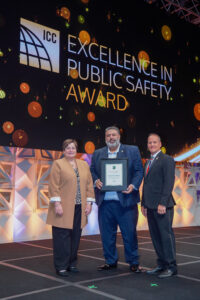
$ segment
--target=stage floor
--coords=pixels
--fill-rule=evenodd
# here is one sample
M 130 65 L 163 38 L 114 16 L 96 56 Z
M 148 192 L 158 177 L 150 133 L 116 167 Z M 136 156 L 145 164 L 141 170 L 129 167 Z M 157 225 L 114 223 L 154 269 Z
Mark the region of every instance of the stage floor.
M 101 240 L 99 235 L 87 236 L 82 236 L 79 251 L 79 261 L 78 265 L 80 272 L 75 274 L 70 273 L 69 277 L 63 279 L 55 274 L 52 259 L 52 240 L 44 240 L 18 243 L 0 244 L 0 299 L 58 299 L 82 299 L 110 299 L 161 300 L 165 299 L 176 300 L 200 300 L 200 227 L 190 227 L 188 228 L 175 228 L 177 251 L 178 275 L 167 279 L 159 279 L 155 276 L 147 275 L 145 272 L 138 274 L 131 273 L 124 259 L 123 241 L 120 234 L 118 234 L 117 244 L 119 256 L 118 269 L 110 271 L 97 271 L 97 266 L 104 263 Z M 138 231 L 140 260 L 142 266 L 145 270 L 156 266 L 156 257 L 148 231 Z

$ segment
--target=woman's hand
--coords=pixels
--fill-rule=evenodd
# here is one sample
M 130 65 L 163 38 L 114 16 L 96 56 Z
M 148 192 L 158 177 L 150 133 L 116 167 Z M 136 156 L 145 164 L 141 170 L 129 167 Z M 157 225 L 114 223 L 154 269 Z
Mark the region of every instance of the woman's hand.
M 63 214 L 63 210 L 62 206 L 60 202 L 55 202 L 54 206 L 55 204 L 55 214 L 58 216 L 62 216 Z
M 99 180 L 101 179 L 97 179 L 95 183 L 96 187 L 99 189 L 101 189 L 103 185 L 103 183 Z
M 85 212 L 86 217 L 87 216 L 91 213 L 92 207 L 91 203 L 87 203 L 86 205 Z

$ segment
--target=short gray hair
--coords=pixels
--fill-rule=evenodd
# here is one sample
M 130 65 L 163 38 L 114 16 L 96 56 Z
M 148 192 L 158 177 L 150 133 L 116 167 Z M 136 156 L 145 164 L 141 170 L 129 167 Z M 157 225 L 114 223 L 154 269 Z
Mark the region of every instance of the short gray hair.
M 120 131 L 118 127 L 114 126 L 110 126 L 105 129 L 105 133 L 110 130 L 116 130 L 120 136 Z
M 161 136 L 160 138 L 159 134 L 155 133 L 152 133 L 148 134 L 147 140 L 150 136 L 157 136 L 159 139 L 161 143 Z

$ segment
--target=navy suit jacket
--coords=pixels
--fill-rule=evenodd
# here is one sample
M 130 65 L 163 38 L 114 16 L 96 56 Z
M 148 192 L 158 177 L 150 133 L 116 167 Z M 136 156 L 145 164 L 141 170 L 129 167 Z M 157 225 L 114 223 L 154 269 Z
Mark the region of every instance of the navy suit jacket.
M 141 182 L 143 178 L 143 168 L 140 154 L 139 150 L 137 146 L 125 145 L 121 144 L 119 150 L 117 154 L 117 158 L 128 158 L 128 185 L 133 184 L 135 188 L 130 194 L 125 194 L 121 192 L 117 192 L 120 202 L 123 207 L 131 207 L 137 204 L 140 200 L 139 193 L 139 189 Z M 102 158 L 108 158 L 108 146 L 102 148 L 95 151 L 92 157 L 91 170 L 94 183 L 96 180 L 101 178 L 101 164 L 100 162 Z M 96 202 L 99 207 L 104 199 L 105 191 L 100 190 L 95 187 Z
M 151 209 L 157 209 L 158 205 L 160 204 L 168 208 L 174 206 L 175 202 L 173 198 L 172 193 L 175 177 L 175 163 L 173 158 L 160 152 L 159 152 L 157 156 L 155 157 L 147 175 L 144 176 L 144 180 L 142 198 L 142 206 Z M 145 175 L 146 171 L 148 161 L 145 166 Z

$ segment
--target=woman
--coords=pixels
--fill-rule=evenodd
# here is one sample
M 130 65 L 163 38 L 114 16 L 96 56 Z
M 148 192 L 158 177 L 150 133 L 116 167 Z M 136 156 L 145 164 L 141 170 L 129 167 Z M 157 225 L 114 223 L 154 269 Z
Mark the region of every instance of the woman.
M 54 161 L 52 167 L 50 175 L 49 189 L 50 202 L 47 219 L 47 224 L 52 225 L 53 244 L 54 264 L 57 275 L 64 277 L 68 276 L 68 271 L 75 272 L 79 272 L 76 266 L 77 258 L 77 253 L 79 245 L 82 229 L 87 224 L 87 217 L 90 213 L 92 208 L 92 203 L 95 201 L 94 196 L 93 182 L 88 164 L 84 160 L 76 159 L 77 149 L 77 142 L 72 139 L 68 139 L 63 142 L 63 148 L 64 158 L 59 159 Z

